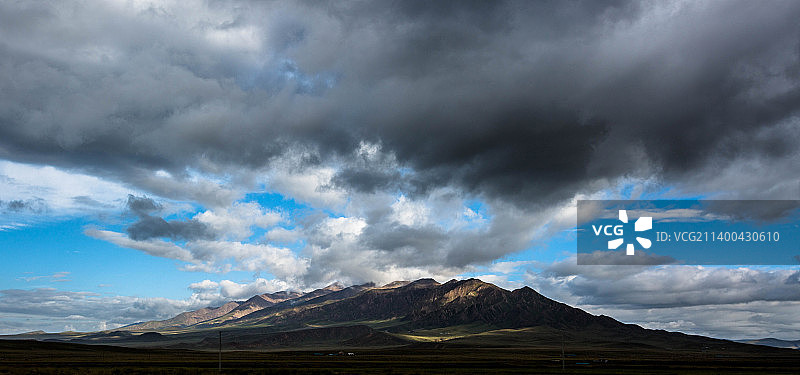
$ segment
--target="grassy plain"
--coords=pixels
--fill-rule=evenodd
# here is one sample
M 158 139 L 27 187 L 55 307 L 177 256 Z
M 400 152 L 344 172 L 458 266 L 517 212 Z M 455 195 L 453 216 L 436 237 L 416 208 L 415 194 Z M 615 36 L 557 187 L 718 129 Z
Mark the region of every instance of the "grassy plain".
M 509 373 L 630 374 L 713 374 L 720 373 L 743 374 L 800 374 L 800 351 L 765 348 L 750 352 L 717 349 L 700 351 L 586 346 L 573 346 L 565 349 L 563 367 L 560 347 L 549 345 L 510 348 L 484 347 L 426 342 L 385 350 L 348 348 L 341 352 L 333 350 L 224 351 L 222 355 L 223 374 L 482 374 Z M 0 341 L 0 374 L 218 374 L 218 353 L 213 351 L 123 348 L 113 346 L 27 341 Z

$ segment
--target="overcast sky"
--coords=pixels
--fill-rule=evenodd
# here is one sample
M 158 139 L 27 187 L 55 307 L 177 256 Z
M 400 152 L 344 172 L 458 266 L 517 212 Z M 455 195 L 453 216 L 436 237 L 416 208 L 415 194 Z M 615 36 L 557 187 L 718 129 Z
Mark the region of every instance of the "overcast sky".
M 733 338 L 773 336 L 800 340 L 798 267 L 580 267 L 575 265 L 575 208 L 578 198 L 800 199 L 800 1 L 599 2 L 412 1 L 258 2 L 176 1 L 0 2 L 0 248 L 6 258 L 0 268 L 0 333 L 103 329 L 284 289 L 305 290 L 338 281 L 347 284 L 433 277 L 440 281 L 475 276 L 508 288 L 530 285 L 552 298 L 647 327 Z

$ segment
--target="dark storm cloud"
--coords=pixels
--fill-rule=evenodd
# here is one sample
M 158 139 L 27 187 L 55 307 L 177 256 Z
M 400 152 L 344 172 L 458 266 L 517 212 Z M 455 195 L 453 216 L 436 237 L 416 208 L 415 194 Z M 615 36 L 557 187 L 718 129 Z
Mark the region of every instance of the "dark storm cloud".
M 428 129 L 426 137 L 413 140 L 410 134 L 416 133 L 412 124 L 410 133 L 395 134 L 398 153 L 401 159 L 415 160 L 415 167 L 422 171 L 412 183 L 417 190 L 423 192 L 433 186 L 454 183 L 473 191 L 523 202 L 534 203 L 541 200 L 549 202 L 568 198 L 579 188 L 578 184 L 590 178 L 587 169 L 596 146 L 605 138 L 606 128 L 602 123 L 582 123 L 576 118 L 563 118 L 557 114 L 549 113 L 544 117 L 521 108 L 519 112 L 503 113 L 496 118 L 485 118 L 486 131 L 469 132 L 469 126 L 460 121 L 450 123 L 446 116 L 435 122 L 442 127 Z
M 0 5 L 0 67 L 0 158 L 71 167 L 129 183 L 156 194 L 191 194 L 146 177 L 162 169 L 178 180 L 190 181 L 187 169 L 215 174 L 271 166 L 286 150 L 311 150 L 310 163 L 336 161 L 343 166 L 332 183 L 360 191 L 398 190 L 422 195 L 434 187 L 450 186 L 527 206 L 553 203 L 590 188 L 591 182 L 624 176 L 665 178 L 668 183 L 685 182 L 699 186 L 706 167 L 724 168 L 739 160 L 751 160 L 763 167 L 796 157 L 800 96 L 798 50 L 800 3 L 772 2 L 768 8 L 757 2 L 670 3 L 664 2 L 510 2 L 238 3 L 237 7 L 214 4 L 203 7 L 134 9 L 103 4 L 11 3 Z M 352 154 L 363 141 L 382 145 L 382 152 L 394 154 L 403 173 L 355 166 Z M 207 191 L 192 193 L 211 202 L 231 200 Z M 752 182 L 744 180 L 724 184 L 732 191 L 745 190 Z M 768 194 L 787 195 L 783 187 Z M 780 183 L 787 175 L 769 175 Z
M 0 200 L 0 211 L 18 213 L 28 213 L 41 214 L 47 212 L 48 207 L 45 201 L 40 198 L 32 198 L 34 199 L 22 200 L 14 200 L 6 201 Z
M 128 199 L 126 205 L 128 209 L 133 213 L 139 216 L 147 215 L 151 213 L 156 212 L 162 209 L 162 205 L 156 202 L 152 198 L 146 197 L 139 197 L 129 194 Z
M 386 190 L 399 187 L 403 184 L 403 178 L 399 172 L 388 172 L 384 170 L 379 170 L 360 168 L 344 168 L 333 177 L 332 182 L 335 186 L 342 187 L 348 187 L 360 192 L 371 193 L 378 191 Z
M 147 197 L 139 197 L 129 194 L 127 204 L 128 210 L 132 213 L 138 216 L 138 221 L 130 225 L 126 230 L 130 238 L 137 241 L 145 240 L 153 238 L 167 238 L 179 241 L 183 240 L 214 239 L 217 235 L 205 224 L 195 219 L 183 220 L 176 220 L 168 221 L 160 217 L 150 215 L 162 209 L 162 205 Z
M 797 270 L 762 270 L 742 268 L 735 269 L 686 266 L 666 266 L 658 267 L 636 266 L 578 266 L 574 257 L 566 260 L 553 263 L 545 268 L 543 273 L 544 277 L 553 277 L 563 282 L 572 295 L 580 298 L 581 303 L 592 305 L 614 305 L 639 308 L 678 307 L 723 304 L 731 304 L 758 301 L 800 301 L 800 291 L 797 287 Z
M 786 279 L 785 284 L 800 284 L 800 271 L 799 271 L 792 274 Z
M 577 260 L 578 264 L 584 266 L 602 265 L 623 266 L 641 266 L 662 265 L 677 264 L 680 262 L 671 257 L 640 251 L 634 256 L 627 255 L 625 251 L 620 250 L 618 251 L 595 251 L 591 253 L 577 253 Z
M 598 3 L 574 5 L 499 3 L 491 15 L 502 14 L 504 27 L 484 27 L 478 23 L 463 22 L 471 7 L 463 6 L 456 12 L 417 11 L 414 18 L 401 11 L 390 25 L 404 25 L 404 39 L 386 29 L 387 56 L 403 55 L 406 59 L 380 60 L 379 51 L 367 56 L 385 64 L 361 64 L 360 69 L 377 75 L 378 93 L 369 100 L 371 107 L 389 109 L 372 115 L 367 123 L 380 124 L 365 130 L 420 173 L 412 177 L 417 189 L 454 183 L 470 190 L 519 201 L 562 199 L 576 192 L 588 181 L 634 173 L 645 164 L 651 166 L 645 173 L 662 172 L 679 179 L 710 159 L 722 164 L 739 157 L 765 156 L 769 159 L 784 157 L 791 151 L 797 124 L 770 137 L 757 137 L 764 129 L 778 130 L 781 122 L 791 120 L 797 109 L 797 44 L 796 5 L 781 2 L 784 13 L 763 9 L 751 3 L 728 3 L 710 7 L 687 7 L 685 17 L 669 17 L 669 3 L 658 9 L 633 3 Z M 402 43 L 414 39 L 416 31 L 434 41 L 445 39 L 453 43 Z M 437 13 L 436 22 L 424 16 Z
M 395 224 L 381 223 L 381 225 L 372 225 L 367 227 L 360 239 L 366 245 L 372 248 L 387 251 L 392 251 L 405 248 L 411 248 L 420 254 L 429 252 L 433 249 L 441 248 L 448 238 L 447 234 L 443 232 L 440 227 L 432 226 L 418 228 Z
M 194 219 L 183 221 L 167 221 L 159 217 L 145 216 L 140 218 L 137 222 L 129 226 L 126 231 L 131 239 L 139 241 L 154 238 L 169 238 L 173 240 L 182 240 L 211 239 L 215 238 L 216 234 L 211 231 L 206 224 L 200 222 Z

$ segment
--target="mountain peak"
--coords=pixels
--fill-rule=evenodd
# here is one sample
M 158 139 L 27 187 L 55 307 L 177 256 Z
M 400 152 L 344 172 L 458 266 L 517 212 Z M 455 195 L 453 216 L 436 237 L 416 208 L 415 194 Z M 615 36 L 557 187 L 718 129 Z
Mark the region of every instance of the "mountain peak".
M 345 288 L 344 284 L 343 284 L 338 281 L 335 282 L 323 288 L 323 290 L 332 291 L 337 291 L 341 290 Z
M 471 278 L 463 280 L 457 281 L 458 284 L 462 286 L 477 286 L 490 285 L 496 287 L 494 284 L 488 283 L 476 278 Z
M 390 283 L 384 285 L 379 288 L 381 289 L 392 289 L 402 287 L 407 285 L 411 283 L 411 281 L 400 280 L 398 281 L 394 281 Z
M 183 312 L 170 319 L 158 321 L 151 321 L 136 323 L 124 327 L 129 331 L 155 330 L 169 328 L 183 327 L 190 326 L 197 323 L 223 315 L 239 307 L 239 302 L 232 301 L 218 307 L 207 307 L 192 311 Z
M 256 296 L 256 297 L 260 297 L 264 300 L 271 304 L 279 303 L 280 302 L 298 297 L 302 294 L 296 292 L 282 291 L 272 293 L 267 293 Z
M 442 285 L 439 283 L 435 280 L 431 278 L 422 278 L 407 284 L 404 288 L 428 288 L 437 286 Z
M 265 295 L 260 294 L 256 294 L 258 295 L 255 295 L 246 300 L 245 303 L 257 301 L 266 300 L 266 299 Z

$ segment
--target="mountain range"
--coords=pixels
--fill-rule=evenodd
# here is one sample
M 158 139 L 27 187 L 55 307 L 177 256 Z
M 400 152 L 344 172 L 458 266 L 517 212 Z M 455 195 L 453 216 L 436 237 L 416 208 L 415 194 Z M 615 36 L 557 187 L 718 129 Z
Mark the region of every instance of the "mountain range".
M 334 325 L 356 322 L 381 322 L 381 327 L 390 332 L 394 332 L 464 325 L 481 325 L 488 329 L 518 328 L 536 326 L 545 326 L 558 329 L 580 329 L 590 327 L 614 327 L 627 326 L 608 317 L 593 315 L 545 297 L 528 287 L 510 291 L 476 279 L 454 280 L 441 284 L 432 279 L 421 279 L 413 282 L 399 281 L 378 288 L 372 283 L 347 287 L 336 284 L 307 293 L 285 292 L 257 295 L 243 302 L 232 301 L 216 308 L 207 308 L 183 313 L 170 319 L 133 324 L 119 329 L 126 331 L 151 331 L 254 327 L 280 327 L 284 329 L 299 329 L 304 327 Z
M 41 332 L 2 337 L 8 339 L 29 339 L 138 347 L 212 350 L 218 347 L 221 334 L 227 349 L 262 350 L 419 347 L 427 345 L 469 347 L 518 347 L 555 349 L 564 345 L 608 352 L 686 351 L 700 353 L 711 350 L 747 353 L 781 349 L 666 331 L 645 329 L 637 325 L 622 323 L 608 316 L 597 316 L 548 298 L 528 287 L 510 291 L 476 279 L 456 280 L 440 283 L 432 279 L 422 279 L 411 282 L 399 281 L 380 286 L 371 283 L 346 287 L 338 283 L 306 293 L 282 292 L 256 295 L 244 301 L 232 301 L 219 306 L 185 312 L 166 320 L 142 322 L 103 332 L 50 334 Z

